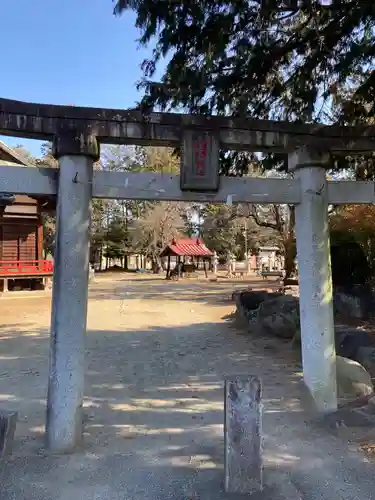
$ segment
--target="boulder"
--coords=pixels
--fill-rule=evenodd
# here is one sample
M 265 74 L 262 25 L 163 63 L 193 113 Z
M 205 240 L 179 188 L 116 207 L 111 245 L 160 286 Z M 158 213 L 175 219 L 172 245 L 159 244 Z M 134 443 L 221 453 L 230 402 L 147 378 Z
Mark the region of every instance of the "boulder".
M 358 362 L 369 372 L 371 376 L 375 376 L 375 336 L 365 331 L 347 327 L 335 327 L 335 335 L 336 353 L 340 356 L 351 359 Z
M 371 377 L 375 377 L 375 346 L 360 346 L 357 351 L 356 356 L 356 360 L 370 373 Z
M 299 313 L 299 303 L 298 299 L 292 296 L 281 295 L 262 302 L 258 309 L 256 318 L 258 326 L 264 333 L 276 336 L 285 339 L 293 339 L 300 328 Z
M 357 398 L 363 396 L 369 395 L 373 393 L 373 387 L 370 375 L 362 365 L 357 362 L 341 356 L 336 356 L 337 387 L 338 395 L 341 398 Z
M 257 291 L 247 290 L 239 293 L 239 299 L 241 304 L 244 309 L 249 311 L 258 309 L 258 308 L 262 302 L 269 299 L 274 297 L 278 297 L 282 295 L 281 293 L 270 293 L 266 291 Z
M 245 319 L 248 323 L 252 325 L 256 320 L 257 315 L 257 311 L 260 305 L 263 301 L 267 300 L 271 297 L 278 297 L 282 295 L 281 293 L 269 292 L 263 290 L 259 291 L 247 290 L 238 290 L 232 293 L 232 298 L 236 304 L 236 313 L 239 318 Z
M 241 298 L 242 293 L 245 293 L 242 291 L 235 291 L 232 295 L 232 300 L 234 300 L 236 307 L 235 315 L 240 322 L 244 321 L 247 326 L 251 323 L 252 323 L 252 318 L 254 311 L 249 310 L 245 307 L 244 307 L 242 303 Z
M 333 297 L 333 301 L 334 309 L 335 314 L 348 318 L 363 319 L 365 315 L 362 306 L 361 301 L 359 297 L 341 292 L 336 292 Z
M 340 346 L 344 340 L 348 335 L 355 335 L 358 333 L 358 329 L 356 328 L 345 326 L 339 326 L 335 325 L 334 330 L 335 328 L 335 334 L 336 350 L 339 355 L 341 355 L 338 351 L 340 348 Z M 343 354 L 342 355 L 344 357 L 348 357 Z
M 348 318 L 367 319 L 373 315 L 374 306 L 375 304 L 373 288 L 368 284 L 364 284 L 360 285 L 334 286 L 333 300 L 334 310 L 335 314 Z
M 337 355 L 361 362 L 361 360 L 357 358 L 358 349 L 362 346 L 366 346 L 373 345 L 372 342 L 375 342 L 375 337 L 374 339 L 366 332 L 352 327 L 342 326 L 334 326 L 335 346 Z M 301 338 L 300 329 L 296 333 L 294 340 L 300 342 Z
M 358 352 L 361 347 L 375 347 L 375 338 L 365 331 L 361 330 L 357 330 L 352 328 L 348 328 L 347 331 L 343 330 L 338 334 L 335 329 L 336 347 L 336 351 L 338 355 L 354 360 L 361 362 L 358 356 Z

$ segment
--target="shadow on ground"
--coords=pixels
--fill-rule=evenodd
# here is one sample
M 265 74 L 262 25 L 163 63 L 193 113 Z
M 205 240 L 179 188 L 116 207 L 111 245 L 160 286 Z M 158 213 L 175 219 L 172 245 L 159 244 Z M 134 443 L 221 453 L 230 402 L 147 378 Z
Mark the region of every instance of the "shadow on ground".
M 2 408 L 20 411 L 13 457 L 1 467 L 0 500 L 117 500 L 121 499 L 142 500 L 219 500 L 226 497 L 223 492 L 223 385 L 225 377 L 240 373 L 261 375 L 264 387 L 264 422 L 266 470 L 281 470 L 293 475 L 308 500 L 319 498 L 335 499 L 373 498 L 372 470 L 357 467 L 364 460 L 360 454 L 351 457 L 347 449 L 339 449 L 337 443 L 304 424 L 298 401 L 300 373 L 291 346 L 276 340 L 240 335 L 224 321 L 209 322 L 208 317 L 218 309 L 207 307 L 207 316 L 196 306 L 197 314 L 181 325 L 127 329 L 127 319 L 108 299 L 129 300 L 133 313 L 144 315 L 139 323 L 171 321 L 186 308 L 177 309 L 177 301 L 203 302 L 218 305 L 218 295 L 229 299 L 231 288 L 227 283 L 202 284 L 164 283 L 141 283 L 127 280 L 96 284 L 90 291 L 91 309 L 100 311 L 90 319 L 94 328 L 87 333 L 86 381 L 84 411 L 84 445 L 75 455 L 50 457 L 43 449 L 43 440 L 48 370 L 49 335 L 47 329 L 37 329 L 33 323 L 8 324 L 0 327 L 1 364 L 0 401 Z M 156 305 L 147 299 L 172 301 L 170 308 Z M 358 481 L 365 487 L 361 494 L 356 490 Z M 135 299 L 146 299 L 143 303 L 134 304 Z M 110 317 L 117 313 L 116 321 Z
M 206 303 L 213 306 L 220 306 L 224 303 L 231 301 L 232 294 L 234 290 L 247 288 L 258 289 L 264 288 L 271 289 L 277 289 L 280 285 L 276 282 L 264 282 L 260 281 L 256 282 L 248 280 L 226 280 L 214 282 L 207 280 L 193 280 L 186 279 L 179 281 L 170 281 L 159 278 L 149 278 L 133 279 L 124 278 L 109 282 L 99 279 L 97 286 L 90 290 L 90 297 L 95 300 L 121 299 L 132 300 L 166 300 L 182 302 L 189 302 Z
M 85 402 L 85 441 L 83 449 L 73 456 L 51 457 L 44 452 L 43 443 L 49 340 L 47 331 L 29 330 L 27 336 L 23 331 L 26 325 L 12 325 L 12 334 L 2 336 L 2 375 L 0 382 L 2 407 L 19 410 L 20 415 L 13 457 L 3 468 L 0 495 L 3 500 L 17 499 L 134 498 L 167 498 L 172 494 L 178 498 L 220 498 L 223 476 L 223 382 L 225 377 L 235 373 L 256 373 L 259 366 L 269 362 L 273 369 L 284 372 L 283 380 L 276 380 L 272 373 L 265 389 L 266 407 L 274 423 L 276 413 L 281 423 L 285 415 L 285 404 L 292 412 L 296 403 L 291 397 L 287 402 L 281 385 L 297 381 L 298 377 L 287 360 L 276 359 L 273 349 L 253 351 L 249 338 L 239 337 L 224 324 L 201 323 L 182 327 L 152 328 L 142 331 L 89 331 L 87 338 L 87 358 Z

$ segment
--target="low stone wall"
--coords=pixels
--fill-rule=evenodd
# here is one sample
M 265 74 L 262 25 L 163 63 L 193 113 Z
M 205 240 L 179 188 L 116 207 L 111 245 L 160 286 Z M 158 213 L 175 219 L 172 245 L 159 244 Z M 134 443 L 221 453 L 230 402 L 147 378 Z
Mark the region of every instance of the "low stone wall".
M 248 325 L 251 330 L 281 338 L 291 340 L 299 335 L 299 302 L 298 298 L 278 292 L 254 291 L 245 290 L 236 292 L 232 295 L 236 305 L 237 313 Z
M 241 320 L 247 330 L 254 335 L 259 334 L 291 341 L 299 347 L 301 336 L 300 330 L 299 301 L 298 297 L 277 292 L 242 290 L 233 293 L 233 299 L 236 304 L 236 314 Z M 357 371 L 360 379 L 365 377 L 359 373 L 364 367 L 369 374 L 367 381 L 371 378 L 375 378 L 375 335 L 357 328 L 346 326 L 335 326 L 335 336 L 336 352 L 338 356 L 359 363 L 360 368 L 353 368 L 353 363 L 347 363 L 348 369 Z M 363 381 L 364 386 L 363 393 L 358 395 L 368 394 L 370 386 Z M 342 361 L 340 366 L 344 364 Z

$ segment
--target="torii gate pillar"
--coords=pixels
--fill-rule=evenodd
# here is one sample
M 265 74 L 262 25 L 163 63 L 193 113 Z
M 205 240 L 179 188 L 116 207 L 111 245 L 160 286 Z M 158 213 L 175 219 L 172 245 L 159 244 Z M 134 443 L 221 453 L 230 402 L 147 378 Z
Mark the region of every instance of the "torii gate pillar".
M 289 157 L 289 170 L 296 172 L 296 178 L 300 179 L 301 201 L 296 207 L 296 229 L 300 300 L 300 314 L 302 354 L 304 381 L 312 397 L 319 412 L 327 412 L 337 410 L 336 360 L 334 334 L 333 303 L 328 215 L 327 183 L 325 165 L 327 158 L 325 154 L 316 153 L 301 149 Z
M 80 442 L 83 434 L 82 417 L 82 409 L 85 365 L 84 360 L 88 291 L 89 257 L 93 162 L 99 158 L 99 150 L 95 137 L 88 137 L 74 133 L 67 135 L 65 131 L 62 136 L 57 137 L 54 144 L 54 154 L 59 160 L 60 170 L 58 188 L 57 219 L 52 305 L 50 365 L 47 405 L 46 444 L 51 451 L 61 453 L 73 451 Z

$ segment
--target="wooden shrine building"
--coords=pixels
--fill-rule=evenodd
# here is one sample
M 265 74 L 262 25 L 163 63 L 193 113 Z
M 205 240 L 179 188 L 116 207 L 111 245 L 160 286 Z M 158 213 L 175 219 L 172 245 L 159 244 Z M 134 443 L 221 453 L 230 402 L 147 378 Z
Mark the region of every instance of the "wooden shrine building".
M 44 278 L 52 275 L 53 269 L 53 262 L 44 259 L 43 250 L 43 234 L 42 211 L 49 203 L 48 199 L 32 197 L 25 195 L 4 194 L 0 192 L 0 291 L 7 291 L 18 286 L 32 288 L 42 282 Z M 21 167 L 36 168 L 27 162 L 23 157 L 0 141 L 0 164 L 16 168 Z
M 172 278 L 177 279 L 182 276 L 190 274 L 200 269 L 200 266 L 202 266 L 207 276 L 207 263 L 210 263 L 213 256 L 213 251 L 209 250 L 201 238 L 187 238 L 183 239 L 173 239 L 165 248 L 160 255 L 161 258 L 168 258 L 166 279 L 171 279 Z M 171 260 L 174 259 L 175 267 L 171 270 Z

